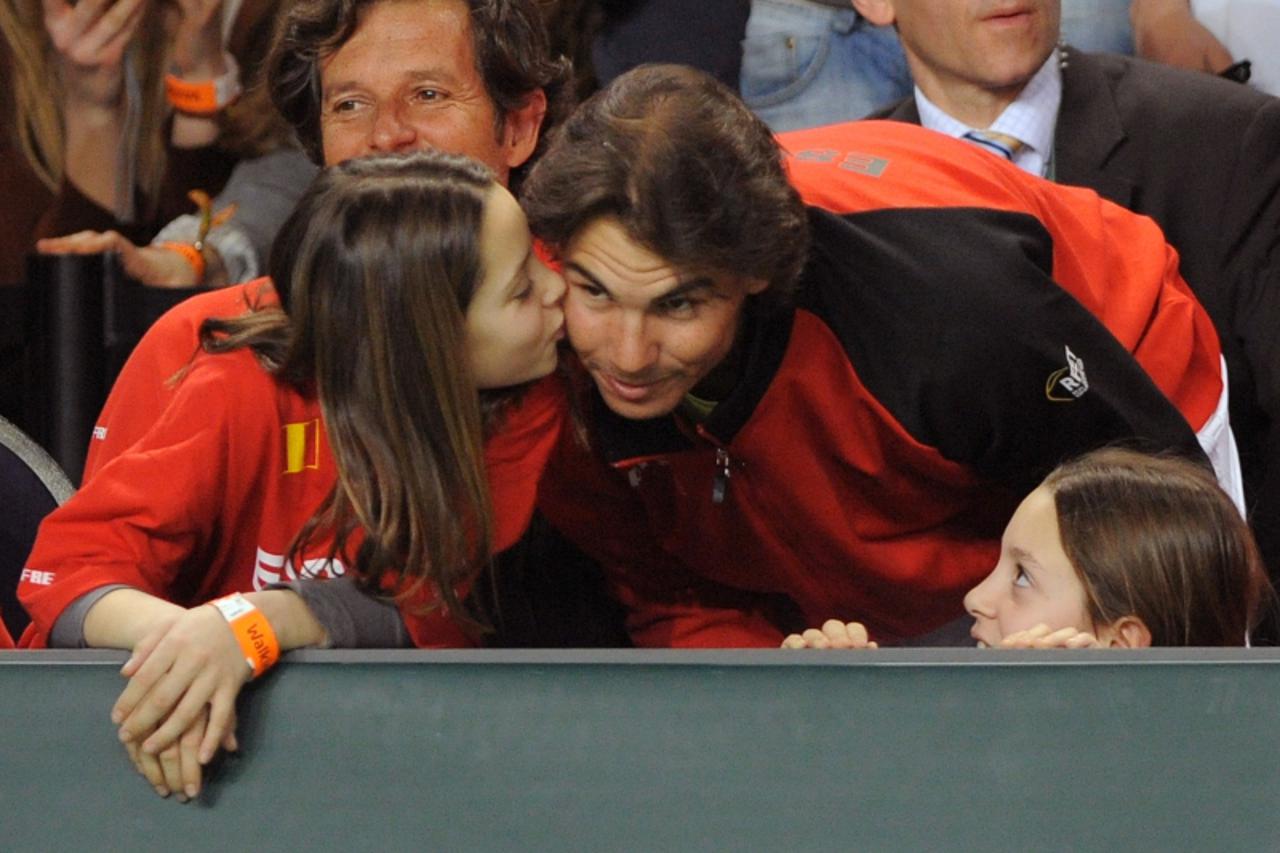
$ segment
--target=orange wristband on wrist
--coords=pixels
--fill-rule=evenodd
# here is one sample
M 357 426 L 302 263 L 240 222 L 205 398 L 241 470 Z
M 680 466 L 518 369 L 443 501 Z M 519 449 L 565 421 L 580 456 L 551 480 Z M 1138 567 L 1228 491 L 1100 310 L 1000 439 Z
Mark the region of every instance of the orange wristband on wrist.
M 208 602 L 219 610 L 230 626 L 245 656 L 246 662 L 252 670 L 254 679 L 261 675 L 277 662 L 280 654 L 279 644 L 273 629 L 263 613 L 239 592 Z
M 195 285 L 203 285 L 206 269 L 206 263 L 202 251 L 195 245 L 189 243 L 173 242 L 161 242 L 156 246 L 178 253 L 190 264 L 195 274 Z
M 230 54 L 224 54 L 223 61 L 227 68 L 226 73 L 215 79 L 192 82 L 170 73 L 165 76 L 165 90 L 168 101 L 179 112 L 200 117 L 211 117 L 235 101 L 242 91 L 238 67 Z

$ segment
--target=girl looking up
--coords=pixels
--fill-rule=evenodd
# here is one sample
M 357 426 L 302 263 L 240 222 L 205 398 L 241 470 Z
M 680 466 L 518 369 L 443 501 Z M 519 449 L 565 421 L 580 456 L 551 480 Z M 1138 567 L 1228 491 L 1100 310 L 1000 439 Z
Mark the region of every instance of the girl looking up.
M 1255 622 L 1264 595 L 1269 589 L 1254 540 L 1242 516 L 1208 471 L 1182 459 L 1152 456 L 1116 447 L 1090 452 L 1055 469 L 1018 507 L 1003 534 L 1000 558 L 989 576 L 965 595 L 964 606 L 975 621 L 970 633 L 980 647 L 1052 647 L 1241 646 Z M 821 627 L 787 637 L 783 647 L 844 648 L 875 646 L 861 624 L 830 620 Z

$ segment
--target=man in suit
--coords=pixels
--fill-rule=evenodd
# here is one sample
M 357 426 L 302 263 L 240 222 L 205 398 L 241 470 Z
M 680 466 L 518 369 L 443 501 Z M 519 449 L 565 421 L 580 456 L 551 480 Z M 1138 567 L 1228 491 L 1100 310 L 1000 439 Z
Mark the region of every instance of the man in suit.
M 1221 338 L 1231 384 L 1231 415 L 1241 453 L 1251 519 L 1274 577 L 1280 569 L 1280 336 L 1276 332 L 1280 312 L 1280 101 L 1232 82 L 1117 55 L 1084 53 L 1059 45 L 1060 0 L 1020 0 L 1013 5 L 992 0 L 853 0 L 854 7 L 871 21 L 897 27 L 916 83 L 915 94 L 876 116 L 912 122 L 983 145 L 1030 171 L 1059 182 L 1090 187 L 1105 197 L 1157 221 L 1180 254 L 1183 274 L 1210 313 Z

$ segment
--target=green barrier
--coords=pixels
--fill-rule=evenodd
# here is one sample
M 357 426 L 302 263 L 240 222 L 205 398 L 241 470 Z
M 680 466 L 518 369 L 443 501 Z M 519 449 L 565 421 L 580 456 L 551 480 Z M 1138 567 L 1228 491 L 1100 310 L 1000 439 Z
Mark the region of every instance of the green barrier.
M 240 753 L 215 766 L 206 792 L 191 805 L 161 800 L 130 770 L 107 715 L 123 683 L 116 672 L 124 656 L 113 652 L 0 652 L 0 849 L 11 850 L 1073 850 L 1267 850 L 1280 848 L 1280 651 L 1153 650 L 1141 652 L 1001 652 L 964 649 L 862 652 L 300 652 L 245 692 L 240 708 Z

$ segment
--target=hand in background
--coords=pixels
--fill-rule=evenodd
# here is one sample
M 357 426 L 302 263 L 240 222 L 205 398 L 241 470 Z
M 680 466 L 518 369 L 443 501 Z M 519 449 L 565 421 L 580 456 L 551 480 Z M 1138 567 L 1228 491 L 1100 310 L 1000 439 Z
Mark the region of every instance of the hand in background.
M 1136 54 L 1143 58 L 1169 65 L 1196 71 L 1219 73 L 1233 63 L 1232 54 L 1192 15 L 1189 0 L 1132 0 L 1130 12 Z
M 106 108 L 118 105 L 123 83 L 123 61 L 126 49 L 135 34 L 145 8 L 144 0 L 83 0 L 73 5 L 65 0 L 42 0 L 45 26 L 55 50 L 61 59 L 62 79 L 69 104 Z
M 865 626 L 857 622 L 846 623 L 831 618 L 822 624 L 821 629 L 811 628 L 800 634 L 791 634 L 783 640 L 781 648 L 798 649 L 806 648 L 819 649 L 878 649 L 878 644 L 870 640 Z
M 67 236 L 41 239 L 36 244 L 37 251 L 47 254 L 96 254 L 115 251 L 119 255 L 123 272 L 131 278 L 145 285 L 166 288 L 192 287 L 197 284 L 194 268 L 181 254 L 159 246 L 138 246 L 117 232 L 82 231 Z
M 176 0 L 180 15 L 174 29 L 171 60 L 184 77 L 192 80 L 217 78 L 228 70 L 225 66 L 222 33 L 222 0 Z

